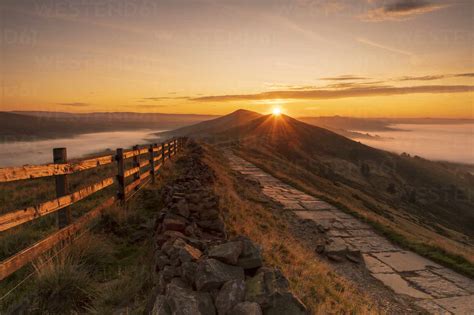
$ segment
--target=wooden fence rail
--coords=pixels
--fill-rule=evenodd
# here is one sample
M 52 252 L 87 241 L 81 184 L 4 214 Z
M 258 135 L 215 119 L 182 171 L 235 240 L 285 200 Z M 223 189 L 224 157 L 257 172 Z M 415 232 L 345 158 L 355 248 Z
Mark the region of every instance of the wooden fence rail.
M 131 150 L 117 149 L 116 154 L 67 163 L 66 148 L 53 149 L 55 164 L 40 165 L 4 168 L 0 168 L 0 182 L 7 182 L 52 176 L 56 177 L 56 194 L 57 198 L 40 204 L 22 209 L 14 210 L 0 216 L 0 232 L 5 231 L 54 212 L 58 212 L 58 224 L 59 230 L 0 263 L 0 280 L 2 280 L 50 249 L 60 242 L 71 238 L 75 233 L 83 228 L 93 219 L 97 217 L 107 208 L 118 202 L 123 203 L 130 199 L 138 190 L 149 182 L 154 181 L 158 171 L 166 161 L 176 154 L 183 146 L 185 139 L 180 138 L 170 140 L 159 145 L 155 144 L 140 147 L 136 146 Z M 94 184 L 71 193 L 68 190 L 67 175 L 109 164 L 117 162 L 117 176 L 106 178 Z M 88 212 L 72 223 L 67 208 L 73 204 L 116 183 L 117 190 L 115 195 L 110 197 L 104 202 Z M 133 158 L 133 168 L 126 169 L 125 160 Z M 126 178 L 133 176 L 133 181 L 126 186 Z M 141 160 L 141 156 L 147 154 L 147 160 Z

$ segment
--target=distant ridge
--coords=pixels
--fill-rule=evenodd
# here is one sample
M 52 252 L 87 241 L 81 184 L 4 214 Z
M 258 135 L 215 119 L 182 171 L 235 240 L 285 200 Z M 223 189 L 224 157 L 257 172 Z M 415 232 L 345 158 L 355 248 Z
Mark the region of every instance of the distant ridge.
M 167 130 L 176 128 L 214 118 L 217 116 L 203 115 L 169 114 L 153 113 L 116 112 L 100 113 L 87 113 L 83 114 L 59 112 L 43 112 L 0 112 L 0 136 L 4 142 L 21 141 L 32 141 L 44 139 L 63 138 L 86 133 L 117 131 L 125 131 L 141 129 L 162 130 Z

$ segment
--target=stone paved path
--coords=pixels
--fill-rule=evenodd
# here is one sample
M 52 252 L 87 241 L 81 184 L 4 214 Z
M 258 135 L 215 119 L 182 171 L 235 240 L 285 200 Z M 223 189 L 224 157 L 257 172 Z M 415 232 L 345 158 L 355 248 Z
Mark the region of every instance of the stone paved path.
M 285 209 L 292 210 L 299 217 L 312 220 L 324 230 L 330 239 L 333 249 L 342 248 L 361 252 L 366 265 L 372 276 L 379 280 L 398 294 L 412 297 L 417 305 L 433 314 L 474 314 L 474 281 L 439 265 L 412 252 L 403 250 L 377 234 L 366 224 L 334 207 L 326 202 L 304 193 L 284 183 L 241 158 L 229 153 L 228 156 L 232 169 L 259 181 L 263 188 L 263 193 L 283 205 Z

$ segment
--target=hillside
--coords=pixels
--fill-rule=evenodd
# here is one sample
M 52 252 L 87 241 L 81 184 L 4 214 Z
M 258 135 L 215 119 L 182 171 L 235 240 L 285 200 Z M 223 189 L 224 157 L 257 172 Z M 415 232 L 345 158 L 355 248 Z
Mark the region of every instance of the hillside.
M 170 131 L 168 134 L 171 134 L 175 136 L 190 136 L 201 137 L 205 136 L 214 135 L 233 127 L 237 127 L 245 124 L 255 119 L 262 117 L 262 115 L 258 113 L 251 111 L 241 109 L 234 112 L 225 116 L 210 120 L 201 122 L 193 125 L 184 127 Z
M 52 112 L 0 112 L 0 135 L 7 141 L 23 141 L 54 138 L 62 138 L 84 133 L 146 129 L 164 130 L 171 129 L 199 122 L 208 119 L 213 118 L 216 116 L 198 115 L 164 114 L 146 113 L 121 113 L 117 112 L 103 113 L 91 113 L 83 114 Z
M 215 132 L 213 136 L 221 143 L 223 138 L 228 139 L 227 143 L 237 144 L 234 148 L 244 156 L 269 171 L 292 182 L 298 182 L 322 196 L 341 203 L 350 210 L 387 228 L 424 245 L 439 246 L 444 250 L 465 256 L 472 260 L 474 256 L 472 247 L 474 232 L 471 228 L 474 224 L 473 201 L 468 197 L 472 195 L 473 177 L 467 173 L 455 172 L 443 164 L 405 155 L 398 155 L 373 148 L 351 140 L 325 129 L 307 124 L 287 116 L 274 117 L 270 115 L 260 117 L 243 124 L 232 122 L 238 126 Z M 200 129 L 205 129 L 206 124 L 213 125 L 214 121 L 200 124 Z M 230 127 L 231 115 L 219 119 L 226 119 Z

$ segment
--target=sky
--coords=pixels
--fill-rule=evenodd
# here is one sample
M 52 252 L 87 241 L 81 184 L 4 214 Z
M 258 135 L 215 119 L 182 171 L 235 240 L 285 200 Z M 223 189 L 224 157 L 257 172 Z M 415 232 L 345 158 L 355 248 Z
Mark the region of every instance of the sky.
M 430 117 L 473 118 L 474 64 L 474 0 L 291 0 L 156 0 L 85 0 L 55 1 L 3 0 L 0 4 L 2 33 L 0 62 L 2 91 L 0 111 L 35 110 L 76 112 L 117 111 L 212 114 L 225 114 L 240 108 L 266 113 L 276 107 L 293 116 Z

